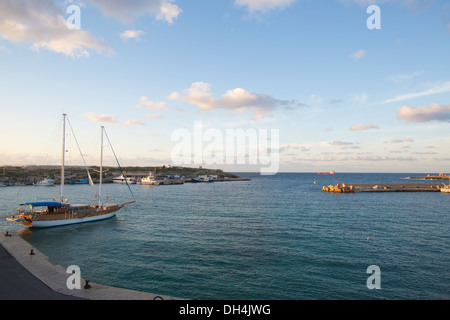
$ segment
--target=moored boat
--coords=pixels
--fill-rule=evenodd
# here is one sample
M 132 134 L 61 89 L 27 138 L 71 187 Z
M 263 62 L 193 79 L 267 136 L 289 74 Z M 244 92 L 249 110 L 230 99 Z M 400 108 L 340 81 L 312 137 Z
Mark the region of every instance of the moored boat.
M 19 209 L 19 213 L 17 217 L 6 218 L 9 222 L 18 222 L 27 227 L 40 228 L 53 227 L 102 220 L 110 218 L 115 216 L 117 211 L 129 203 L 117 204 L 87 205 L 71 204 L 56 202 L 38 202 L 34 203 L 25 203 L 24 205 L 30 208 Z M 46 206 L 46 209 L 34 210 L 36 208 L 42 208 Z
M 130 184 L 135 184 L 137 183 L 136 178 L 132 177 L 127 177 L 122 174 L 122 175 L 113 178 L 113 182 L 115 183 Z
M 450 184 L 446 185 L 443 186 L 445 187 L 440 188 L 440 192 L 445 193 L 450 193 Z
M 196 178 L 192 178 L 191 181 L 193 183 L 210 183 L 214 182 L 214 179 L 212 177 L 208 176 L 200 176 Z
M 156 180 L 156 179 L 152 174 L 150 171 L 149 176 L 142 178 L 138 183 L 138 184 L 145 185 L 160 185 L 161 183 L 160 181 Z
M 64 186 L 65 148 L 65 132 L 66 116 L 64 113 L 63 118 L 63 139 L 62 154 L 61 177 L 61 182 L 60 201 L 42 202 L 31 202 L 23 204 L 26 208 L 19 208 L 17 217 L 14 216 L 6 219 L 11 222 L 17 222 L 29 228 L 42 228 L 60 226 L 102 220 L 115 216 L 117 211 L 127 205 L 135 202 L 135 200 L 119 204 L 115 203 L 103 203 L 101 196 L 102 179 L 103 175 L 102 171 L 103 151 L 103 143 L 104 127 L 101 127 L 101 148 L 100 171 L 100 179 L 98 195 L 98 204 L 94 205 L 82 204 L 70 204 L 64 196 Z M 87 169 L 88 180 L 90 185 L 94 185 Z
M 54 179 L 46 178 L 44 179 L 43 179 L 39 181 L 34 184 L 36 186 L 53 186 L 55 185 L 55 181 Z

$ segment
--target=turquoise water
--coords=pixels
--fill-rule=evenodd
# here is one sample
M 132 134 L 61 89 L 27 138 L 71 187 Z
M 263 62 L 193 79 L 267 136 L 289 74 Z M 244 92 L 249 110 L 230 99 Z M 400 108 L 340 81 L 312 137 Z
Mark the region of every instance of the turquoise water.
M 450 222 L 450 195 L 439 193 L 373 193 L 333 194 L 320 192 L 323 185 L 351 182 L 412 182 L 403 178 L 419 174 L 338 174 L 334 176 L 321 176 L 311 173 L 281 173 L 271 177 L 251 173 L 238 175 L 252 177 L 251 181 L 177 185 L 156 187 L 135 185 L 131 186 L 138 202 L 117 213 L 117 217 L 105 221 L 47 229 L 27 230 L 5 221 L 0 221 L 0 231 L 17 231 L 48 257 L 52 263 L 65 266 L 78 265 L 81 269 L 82 277 L 93 282 L 187 299 L 254 300 L 351 299 L 450 299 L 450 238 L 448 233 Z M 19 203 L 39 198 L 52 198 L 58 196 L 59 188 L 25 187 L 0 188 L 0 216 L 7 216 Z M 66 193 L 73 203 L 90 201 L 92 189 L 87 185 L 66 186 Z M 131 197 L 125 185 L 104 184 L 104 192 L 117 202 L 128 201 Z M 370 265 L 377 265 L 381 271 L 381 289 L 368 290 L 366 283 L 369 276 L 366 271 Z

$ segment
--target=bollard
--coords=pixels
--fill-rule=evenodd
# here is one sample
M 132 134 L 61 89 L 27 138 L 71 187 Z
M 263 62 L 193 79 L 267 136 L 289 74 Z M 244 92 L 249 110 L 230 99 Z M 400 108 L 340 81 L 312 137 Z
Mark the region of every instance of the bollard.
M 90 289 L 91 287 L 89 284 L 89 280 L 85 280 L 86 283 L 85 284 L 84 289 Z
M 33 249 L 31 249 L 30 254 L 31 255 L 35 255 L 35 252 L 34 254 Z

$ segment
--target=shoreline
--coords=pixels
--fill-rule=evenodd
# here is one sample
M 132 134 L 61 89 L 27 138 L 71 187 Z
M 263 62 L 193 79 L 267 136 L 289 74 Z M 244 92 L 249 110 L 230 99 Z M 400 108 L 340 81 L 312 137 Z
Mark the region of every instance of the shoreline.
M 235 174 L 224 171 L 220 169 L 211 169 L 199 167 L 197 168 L 170 166 L 148 167 L 122 167 L 122 169 L 118 167 L 104 167 L 105 171 L 102 183 L 113 183 L 113 178 L 119 176 L 123 173 L 128 177 L 134 177 L 138 179 L 146 177 L 151 173 L 159 180 L 172 181 L 177 180 L 184 183 L 191 182 L 191 179 L 200 176 L 214 176 L 216 182 L 229 181 L 246 181 L 252 179 L 240 177 Z M 3 166 L 3 177 L 0 177 L 0 186 L 24 186 L 31 185 L 45 178 L 50 178 L 54 180 L 55 185 L 59 185 L 61 180 L 61 169 L 57 166 L 43 166 L 32 165 L 28 166 Z M 77 166 L 66 166 L 65 171 L 65 184 L 88 184 L 88 178 L 85 167 Z M 92 181 L 97 184 L 99 183 L 99 176 L 94 165 L 89 168 L 91 172 Z
M 67 284 L 69 274 L 63 266 L 55 265 L 51 264 L 48 258 L 37 249 L 31 245 L 17 234 L 11 234 L 8 236 L 4 233 L 0 231 L 0 247 L 4 249 L 13 259 L 12 261 L 7 255 L 2 255 L 2 264 L 7 264 L 9 267 L 0 269 L 0 278 L 8 277 L 9 288 L 3 288 L 0 292 L 0 300 L 43 300 L 47 299 L 52 300 L 56 299 L 93 300 L 185 300 L 168 296 L 119 288 L 97 284 L 87 280 L 91 288 L 85 289 L 86 279 L 81 278 L 81 289 L 68 289 Z M 23 270 L 15 266 L 15 261 L 19 264 L 41 283 L 35 281 L 32 284 L 29 276 L 23 274 Z M 45 286 L 52 290 L 55 294 L 47 292 L 45 296 L 40 295 L 46 290 Z M 9 298 L 5 292 L 10 290 L 11 294 Z M 15 275 L 15 278 L 11 278 L 11 274 Z M 17 299 L 18 295 L 23 297 Z M 40 290 L 36 290 L 39 286 Z

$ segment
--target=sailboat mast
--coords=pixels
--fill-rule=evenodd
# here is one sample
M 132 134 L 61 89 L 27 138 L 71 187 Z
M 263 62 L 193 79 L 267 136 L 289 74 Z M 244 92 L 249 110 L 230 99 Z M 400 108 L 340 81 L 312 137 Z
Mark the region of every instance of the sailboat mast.
M 99 188 L 99 206 L 101 206 L 101 194 L 102 180 L 102 176 L 103 156 L 103 134 L 104 128 L 105 127 L 101 126 L 101 150 L 100 167 L 100 171 Z
M 61 186 L 60 197 L 60 201 L 63 202 L 64 194 L 63 196 L 64 188 L 64 175 L 65 157 L 65 132 L 66 114 L 63 114 L 63 127 L 62 154 L 61 174 Z

